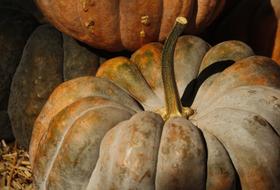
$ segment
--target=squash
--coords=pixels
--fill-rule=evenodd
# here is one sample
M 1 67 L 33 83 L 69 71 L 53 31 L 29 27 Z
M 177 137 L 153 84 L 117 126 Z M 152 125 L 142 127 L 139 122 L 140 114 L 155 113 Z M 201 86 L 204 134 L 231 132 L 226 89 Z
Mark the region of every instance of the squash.
M 24 48 L 22 57 L 13 78 L 11 86 L 11 90 L 9 98 L 8 111 L 14 135 L 19 145 L 25 148 L 28 148 L 32 132 L 34 122 L 44 104 L 54 88 L 64 81 L 77 77 L 82 76 L 94 75 L 100 63 L 100 57 L 96 54 L 83 47 L 70 37 L 62 34 L 50 25 L 40 25 L 29 38 Z
M 186 29 L 185 33 L 196 33 L 203 30 L 217 17 L 223 8 L 225 0 L 203 0 L 198 1 L 194 0 L 175 1 L 151 0 L 126 1 L 106 0 L 101 1 L 91 0 L 82 0 L 78 1 L 70 0 L 58 0 L 54 1 L 36 0 L 38 6 L 51 23 L 61 31 L 96 48 L 112 51 L 119 51 L 124 49 L 131 50 L 135 50 L 139 48 L 144 44 L 154 41 L 163 41 L 170 31 L 176 17 L 180 15 L 188 17 L 191 22 Z
M 5 9 L 0 7 L 0 62 L 0 132 L 0 139 L 4 139 L 9 141 L 14 139 L 10 128 L 10 123 L 8 117 L 7 111 L 7 107 L 12 77 L 14 75 L 22 54 L 22 50 L 28 38 L 37 25 L 35 20 L 29 15 L 16 11 L 9 9 Z
M 213 27 L 213 34 L 209 36 L 216 42 L 220 42 L 225 40 L 232 39 L 241 40 L 250 45 L 254 49 L 256 53 L 270 57 L 280 64 L 280 4 L 279 0 L 244 0 L 240 1 L 234 1 L 236 2 L 230 9 L 226 10 L 217 23 Z
M 131 58 L 119 57 L 108 60 L 100 66 L 95 77 L 80 77 L 61 84 L 52 93 L 35 122 L 30 148 L 30 156 L 36 189 L 79 189 L 83 190 L 134 189 L 194 189 L 224 190 L 231 189 L 277 189 L 280 185 L 280 80 L 280 67 L 269 58 L 253 55 L 252 49 L 240 41 L 228 41 L 211 48 L 206 42 L 196 36 L 182 36 L 177 40 L 186 23 L 185 17 L 179 17 L 164 46 L 158 43 L 147 44 L 135 52 Z M 196 97 L 190 106 L 181 106 L 187 103 L 178 98 L 188 94 Z M 198 89 L 197 93 L 192 95 L 186 91 L 191 83 L 195 83 L 194 89 Z

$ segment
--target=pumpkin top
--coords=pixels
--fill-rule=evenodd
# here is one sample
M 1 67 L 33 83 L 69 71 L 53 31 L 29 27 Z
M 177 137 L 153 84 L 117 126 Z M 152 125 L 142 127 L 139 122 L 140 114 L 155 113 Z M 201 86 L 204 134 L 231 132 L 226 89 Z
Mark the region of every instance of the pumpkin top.
M 243 189 L 253 189 L 258 186 L 262 189 L 276 189 L 279 185 L 279 179 L 280 123 L 279 117 L 280 93 L 280 67 L 268 57 L 252 56 L 252 50 L 242 42 L 230 41 L 219 45 L 208 51 L 209 45 L 199 38 L 191 36 L 184 36 L 180 38 L 175 49 L 175 42 L 182 29 L 182 23 L 177 23 L 165 44 L 162 56 L 156 53 L 161 52 L 161 45 L 154 43 L 142 48 L 134 54 L 130 60 L 124 57 L 115 58 L 104 63 L 100 68 L 97 74 L 99 78 L 91 77 L 84 77 L 68 81 L 60 86 L 50 97 L 36 122 L 30 152 L 37 184 L 41 188 L 66 187 L 72 189 L 130 189 L 134 188 L 147 189 L 206 189 L 232 189 L 239 180 Z M 189 103 L 189 108 L 183 108 L 184 100 L 179 100 L 181 96 L 189 98 L 188 89 L 192 83 L 202 85 L 194 86 L 197 92 L 193 103 Z M 226 53 L 230 49 L 235 49 L 235 53 Z M 162 58 L 162 65 L 157 63 Z M 201 66 L 206 68 L 200 71 Z

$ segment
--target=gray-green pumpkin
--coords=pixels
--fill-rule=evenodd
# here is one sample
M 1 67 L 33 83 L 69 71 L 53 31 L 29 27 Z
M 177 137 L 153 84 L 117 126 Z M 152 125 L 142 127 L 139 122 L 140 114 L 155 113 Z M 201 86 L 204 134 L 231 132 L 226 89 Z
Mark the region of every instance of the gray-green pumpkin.
M 119 57 L 107 61 L 97 70 L 97 77 L 82 77 L 68 81 L 58 86 L 51 95 L 35 122 L 30 149 L 30 155 L 36 189 L 103 190 L 127 190 L 131 189 L 140 190 L 169 190 L 173 189 L 214 190 L 251 189 L 258 190 L 279 189 L 280 179 L 280 67 L 269 58 L 254 55 L 252 51 L 246 44 L 236 41 L 227 41 L 212 48 L 200 38 L 192 36 L 183 36 L 176 40 L 182 30 L 185 19 L 179 18 L 163 49 L 161 44 L 155 43 L 144 46 L 134 53 L 131 58 Z M 191 106 L 182 108 L 183 101 L 179 101 L 188 85 L 195 80 L 202 83 Z M 213 68 L 224 65 L 227 61 L 236 62 L 224 70 L 217 70 L 213 76 Z
M 14 135 L 19 145 L 28 148 L 34 121 L 40 112 L 42 107 L 53 90 L 57 86 L 64 81 L 77 77 L 82 76 L 94 75 L 98 67 L 101 58 L 86 48 L 79 45 L 76 41 L 69 37 L 64 35 L 51 26 L 49 25 L 40 25 L 30 37 L 24 48 L 22 57 L 13 78 L 9 100 L 8 110 Z

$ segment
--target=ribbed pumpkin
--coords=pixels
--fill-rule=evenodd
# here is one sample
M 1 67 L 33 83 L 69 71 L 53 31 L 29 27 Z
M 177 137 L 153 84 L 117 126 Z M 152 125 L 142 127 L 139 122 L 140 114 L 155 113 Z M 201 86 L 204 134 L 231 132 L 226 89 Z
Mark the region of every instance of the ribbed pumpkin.
M 68 81 L 57 87 L 48 100 L 35 123 L 30 150 L 30 154 L 36 189 L 72 189 L 101 190 L 155 189 L 162 190 L 169 189 L 216 190 L 241 189 L 254 189 L 259 190 L 278 189 L 280 185 L 280 80 L 280 67 L 269 58 L 253 55 L 252 50 L 242 42 L 234 41 L 225 42 L 210 49 L 209 45 L 201 39 L 193 36 L 183 36 L 176 40 L 187 21 L 180 16 L 164 47 L 158 43 L 148 44 L 135 52 L 130 60 L 123 56 L 106 61 L 99 69 L 96 77 L 83 77 Z M 190 107 L 181 107 L 186 101 L 180 101 L 179 96 L 186 98 L 188 89 L 191 83 L 202 83 Z M 222 67 L 235 63 L 222 71 Z
M 21 59 L 14 75 L 13 76 L 9 98 L 8 112 L 14 135 L 19 145 L 28 148 L 34 123 L 44 104 L 55 87 L 64 81 L 77 77 L 94 75 L 99 65 L 101 57 L 78 44 L 76 41 L 69 37 L 62 34 L 54 28 L 48 25 L 41 25 L 35 30 L 29 38 L 24 48 Z
M 138 1 L 124 0 L 120 1 L 114 0 L 104 0 L 100 1 L 94 0 L 58 0 L 54 1 L 36 0 L 37 4 L 43 13 L 49 20 L 53 24 L 60 30 L 71 36 L 97 48 L 113 51 L 118 51 L 124 49 L 135 50 L 144 44 L 153 41 L 164 40 L 169 32 L 177 16 L 185 16 L 191 21 L 185 32 L 188 33 L 194 33 L 201 31 L 213 21 L 223 8 L 225 0 L 182 0 L 184 1 L 175 0 L 171 1 L 167 0 L 136 0 Z

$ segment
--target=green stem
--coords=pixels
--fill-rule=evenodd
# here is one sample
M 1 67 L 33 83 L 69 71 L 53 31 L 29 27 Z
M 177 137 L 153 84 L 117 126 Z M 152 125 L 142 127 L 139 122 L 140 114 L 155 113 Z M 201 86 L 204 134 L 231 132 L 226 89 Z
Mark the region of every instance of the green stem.
M 178 17 L 174 26 L 166 41 L 165 42 L 162 53 L 162 73 L 163 83 L 165 95 L 166 113 L 166 117 L 169 118 L 175 116 L 182 116 L 183 114 L 183 108 L 181 103 L 179 94 L 178 89 L 176 83 L 174 69 L 174 52 L 176 43 L 178 38 L 182 33 L 187 23 L 187 19 L 183 17 Z

